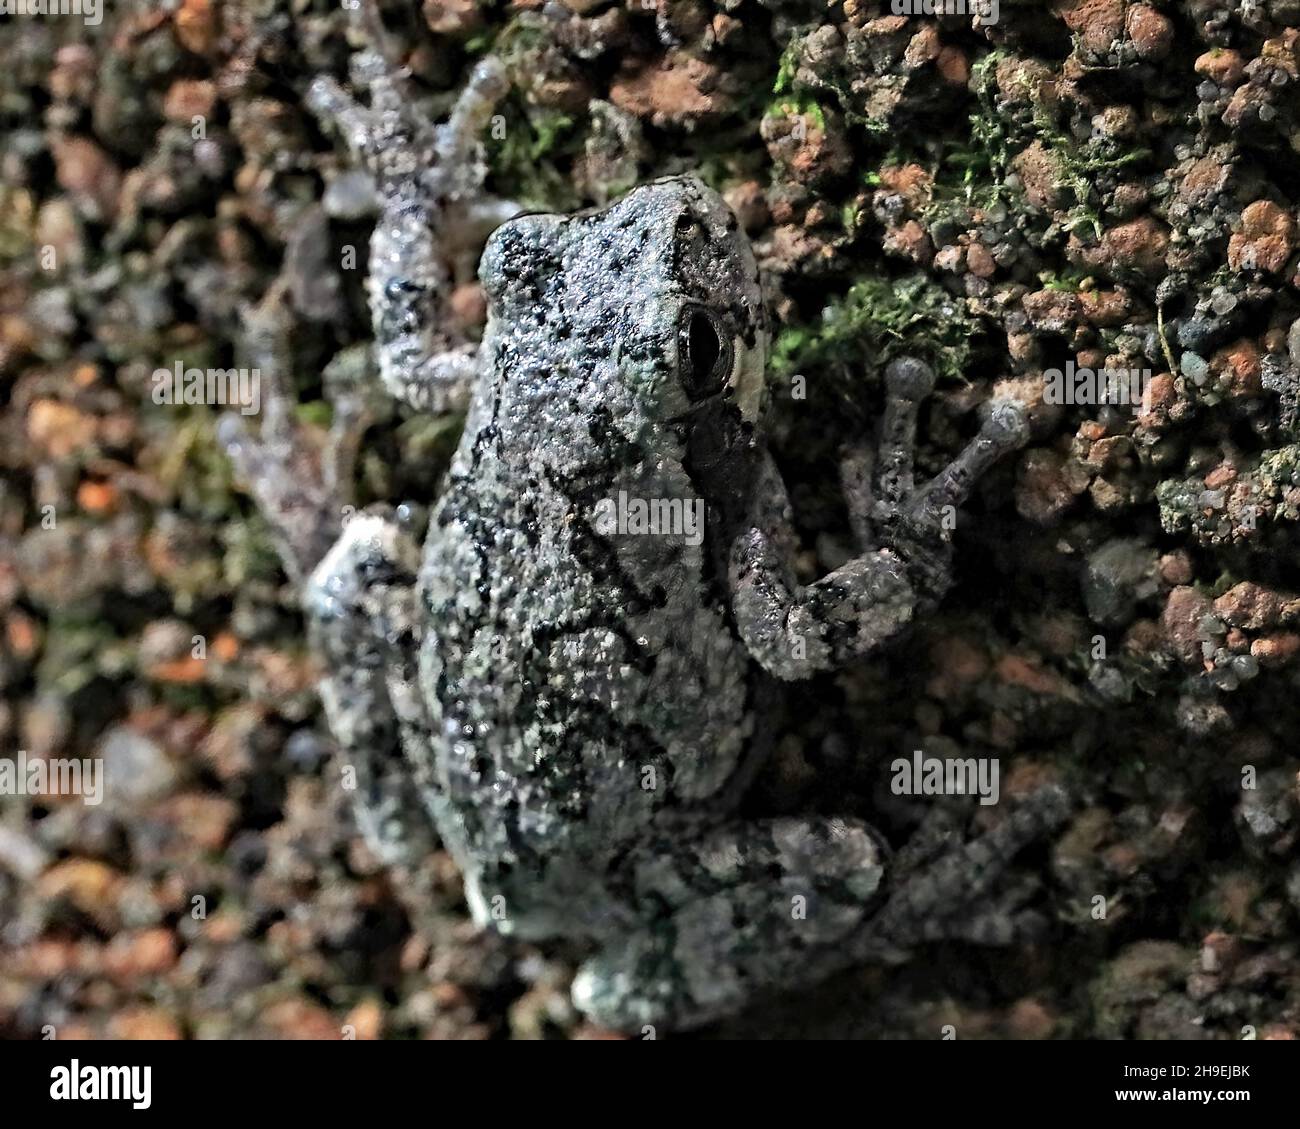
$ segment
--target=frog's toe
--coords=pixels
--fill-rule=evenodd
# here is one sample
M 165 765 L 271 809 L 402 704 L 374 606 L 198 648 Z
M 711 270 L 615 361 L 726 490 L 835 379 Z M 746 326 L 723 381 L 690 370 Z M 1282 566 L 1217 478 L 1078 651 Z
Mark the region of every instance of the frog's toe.
M 337 127 L 354 155 L 369 168 L 383 196 L 406 198 L 413 193 L 429 198 L 478 197 L 486 168 L 477 153 L 478 137 L 509 87 L 504 63 L 490 55 L 479 61 L 472 70 L 447 122 L 436 127 L 415 108 L 407 70 L 391 60 L 380 17 L 372 1 L 367 0 L 355 10 L 360 32 L 368 45 L 351 57 L 351 85 L 367 90 L 369 106 L 361 105 L 329 76 L 316 79 L 308 90 L 307 105 L 318 118 Z
M 1030 432 L 1024 407 L 1011 400 L 997 400 L 986 407 L 980 431 L 949 464 L 928 482 L 918 486 L 913 483 L 911 443 L 915 440 L 915 400 L 892 401 L 886 416 L 886 435 L 894 434 L 895 445 L 882 447 L 879 485 L 864 525 L 909 562 L 909 574 L 917 591 L 932 599 L 941 595 L 950 581 L 949 557 L 958 511 L 983 476 L 1003 457 L 1024 445 Z
M 904 400 L 919 401 L 929 396 L 933 391 L 936 381 L 933 369 L 918 358 L 910 357 L 899 357 L 886 366 L 885 375 L 886 389 L 891 397 Z
M 979 432 L 950 464 L 921 489 L 908 505 L 913 523 L 938 529 L 951 528 L 951 522 L 944 523 L 968 497 L 979 479 L 996 463 L 1008 454 L 1024 445 L 1029 435 L 1027 416 L 1023 407 L 1013 400 L 998 400 L 990 404 Z
M 920 404 L 932 393 L 935 383 L 935 374 L 931 368 L 917 358 L 903 357 L 890 362 L 885 371 L 886 395 L 875 461 L 877 482 L 873 497 L 888 507 L 896 507 L 913 491 L 913 469 Z
M 285 305 L 287 285 L 281 277 L 258 305 L 243 309 L 244 336 L 240 351 L 251 363 L 249 382 L 256 399 L 236 412 L 225 412 L 218 423 L 216 439 L 230 460 L 238 478 L 253 495 L 260 511 L 272 528 L 283 563 L 295 582 L 303 580 L 328 551 L 340 527 L 344 504 L 338 492 L 339 476 L 322 466 L 322 453 L 294 418 L 297 404 L 292 382 L 293 360 Z M 327 462 L 338 453 L 346 464 L 343 424 L 351 417 L 345 406 L 339 427 L 332 430 Z M 248 425 L 248 414 L 261 416 L 257 435 Z

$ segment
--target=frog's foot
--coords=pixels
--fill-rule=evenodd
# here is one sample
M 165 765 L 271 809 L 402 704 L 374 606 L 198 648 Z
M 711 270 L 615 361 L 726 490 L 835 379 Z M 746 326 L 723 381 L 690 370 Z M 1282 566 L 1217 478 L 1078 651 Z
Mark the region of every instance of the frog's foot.
M 633 888 L 630 899 L 647 928 L 615 937 L 581 969 L 572 987 L 576 1006 L 601 1025 L 624 1031 L 695 1026 L 740 1009 L 755 994 L 818 980 L 843 966 L 846 946 L 869 918 L 884 876 L 882 853 L 870 829 L 856 820 L 809 817 L 724 826 L 696 842 L 644 850 L 631 865 Z
M 245 312 L 245 351 L 260 388 L 261 433 L 254 435 L 242 413 L 224 413 L 218 427 L 218 440 L 231 460 L 237 475 L 252 491 L 260 512 L 270 522 L 285 569 L 296 584 L 301 583 L 328 551 L 340 529 L 355 450 L 365 423 L 359 398 L 346 394 L 336 398 L 334 419 L 325 449 L 321 451 L 295 422 L 296 399 L 292 385 L 292 363 L 284 283 L 276 283 L 258 306 Z
M 485 225 L 503 220 L 502 204 L 482 202 L 485 168 L 479 137 L 507 86 L 503 63 L 490 56 L 477 63 L 446 122 L 435 127 L 418 113 L 406 79 L 381 50 L 382 30 L 371 0 L 365 0 L 363 27 L 371 45 L 353 58 L 353 81 L 369 88 L 370 106 L 362 107 L 330 77 L 317 78 L 308 92 L 307 104 L 323 121 L 336 123 L 354 154 L 374 175 L 382 209 L 372 235 L 367 286 L 382 382 L 393 396 L 421 410 L 439 412 L 464 408 L 475 371 L 475 347 L 445 328 L 455 323 L 448 305 L 452 286 L 448 260 L 464 258 L 458 241 L 486 236 Z
M 336 123 L 354 154 L 372 173 L 383 196 L 420 196 L 439 201 L 480 195 L 485 172 L 479 136 L 508 86 L 503 62 L 490 54 L 476 64 L 446 123 L 435 125 L 414 108 L 415 94 L 406 72 L 390 61 L 381 18 L 374 0 L 360 0 L 352 16 L 368 46 L 353 55 L 350 74 L 355 85 L 369 89 L 369 108 L 360 106 L 329 76 L 316 79 L 308 90 L 307 104 L 323 121 Z
M 886 399 L 875 463 L 874 487 L 867 459 L 857 452 L 845 462 L 844 482 L 854 529 L 865 545 L 891 549 L 907 562 L 910 583 L 921 597 L 936 601 L 950 584 L 950 544 L 958 510 L 982 475 L 1004 456 L 1024 445 L 1029 433 L 1023 407 L 1011 400 L 994 401 L 989 407 L 979 433 L 949 465 L 926 484 L 915 485 L 913 467 L 920 406 L 933 390 L 935 379 L 932 370 L 918 359 L 902 358 L 888 364 L 885 375 Z
M 912 841 L 899 852 L 891 868 L 891 895 L 854 943 L 858 959 L 897 954 L 923 941 L 960 940 L 1002 945 L 1035 938 L 1047 924 L 1039 914 L 1022 906 L 1037 890 L 1036 880 L 1008 884 L 1004 879 L 1014 856 L 1025 847 L 1043 839 L 1068 818 L 1073 806 L 1067 791 L 1058 785 L 1046 785 L 1016 804 L 994 828 L 967 842 L 951 845 L 960 827 L 949 821 L 944 835 L 932 834 L 943 822 L 945 813 L 939 812 L 914 835 L 914 840 L 931 840 L 920 847 Z

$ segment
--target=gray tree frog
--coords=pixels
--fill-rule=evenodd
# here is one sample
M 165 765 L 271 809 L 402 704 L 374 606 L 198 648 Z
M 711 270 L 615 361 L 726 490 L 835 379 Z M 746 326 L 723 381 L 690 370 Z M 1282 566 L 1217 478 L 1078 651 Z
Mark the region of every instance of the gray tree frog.
M 950 580 L 949 517 L 985 469 L 1024 441 L 1024 416 L 1015 404 L 995 404 L 973 442 L 932 482 L 912 480 L 918 407 L 934 386 L 930 369 L 911 359 L 890 364 L 875 467 L 858 459 L 846 485 L 862 554 L 813 584 L 795 582 L 790 502 L 761 434 L 769 327 L 754 255 L 734 216 L 715 193 L 690 176 L 650 182 L 598 212 L 514 217 L 494 230 L 480 259 L 488 322 L 478 347 L 449 334 L 447 240 L 482 216 L 479 136 L 507 83 L 498 61 L 480 62 L 445 125 L 421 121 L 380 50 L 355 55 L 354 77 L 370 91 L 364 108 L 327 77 L 314 83 L 308 101 L 373 172 L 383 207 L 372 238 L 368 285 L 381 381 L 392 394 L 423 411 L 467 407 L 465 430 L 421 548 L 396 517 L 375 509 L 341 522 L 353 414 L 342 403 L 331 454 L 312 451 L 293 424 L 287 389 L 271 388 L 258 438 L 233 417 L 223 422 L 222 440 L 276 531 L 326 669 L 321 689 L 329 724 L 358 778 L 356 813 L 365 836 L 388 864 L 400 867 L 441 840 L 460 866 L 473 919 L 517 938 L 586 937 L 595 949 L 572 985 L 577 1007 L 609 1028 L 689 1027 L 735 1011 L 761 990 L 804 983 L 922 936 L 995 936 L 1007 918 L 985 898 L 1002 860 L 1043 829 L 1040 810 L 1014 810 L 987 836 L 909 868 L 888 867 L 880 838 L 855 818 L 791 817 L 744 823 L 733 814 L 765 751 L 762 706 L 775 680 L 796 680 L 870 654 L 939 600 Z M 249 320 L 264 376 L 286 383 L 283 294 L 275 290 Z M 624 519 L 633 508 L 664 518 L 649 532 Z M 699 515 L 696 536 L 672 518 Z

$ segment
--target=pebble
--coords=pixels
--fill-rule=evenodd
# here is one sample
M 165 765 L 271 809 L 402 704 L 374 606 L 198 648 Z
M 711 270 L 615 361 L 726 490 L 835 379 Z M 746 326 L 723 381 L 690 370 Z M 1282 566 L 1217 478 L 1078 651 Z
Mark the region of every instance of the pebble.
M 97 752 L 104 760 L 105 786 L 105 802 L 117 810 L 126 810 L 166 795 L 176 785 L 179 775 L 171 761 L 153 740 L 126 726 L 119 726 L 107 732 Z

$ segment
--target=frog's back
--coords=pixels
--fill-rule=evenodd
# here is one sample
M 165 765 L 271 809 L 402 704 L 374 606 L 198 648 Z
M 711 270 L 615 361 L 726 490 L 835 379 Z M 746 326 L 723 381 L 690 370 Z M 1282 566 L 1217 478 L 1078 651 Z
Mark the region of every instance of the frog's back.
M 730 625 L 703 502 L 689 466 L 690 419 L 696 400 L 718 402 L 736 395 L 725 379 L 749 378 L 763 343 L 743 319 L 762 316 L 751 255 L 738 253 L 733 220 L 714 195 L 691 181 L 643 188 L 603 214 L 574 217 L 534 216 L 512 222 L 493 234 L 480 269 L 490 301 L 481 375 L 444 499 L 431 527 L 420 586 L 432 629 L 422 648 L 420 681 L 438 738 L 439 828 L 471 878 L 471 899 L 501 892 L 509 903 L 570 892 L 598 905 L 590 887 L 631 844 L 646 842 L 648 825 L 723 802 L 741 771 L 748 742 L 749 659 Z M 734 333 L 708 361 L 719 373 L 716 389 L 683 389 L 684 320 L 721 284 L 734 309 L 709 310 L 704 328 Z
M 591 501 L 576 483 L 560 488 L 545 471 L 512 491 L 499 461 L 491 471 L 450 490 L 431 537 L 420 586 L 434 625 L 422 651 L 421 678 L 438 740 L 439 781 L 445 804 L 441 830 L 478 871 L 484 888 L 506 889 L 511 871 L 532 885 L 544 872 L 550 885 L 587 884 L 629 843 L 644 841 L 649 823 L 719 799 L 743 758 L 747 733 L 748 659 L 709 590 L 701 565 L 706 548 L 654 537 L 604 537 L 590 526 Z

